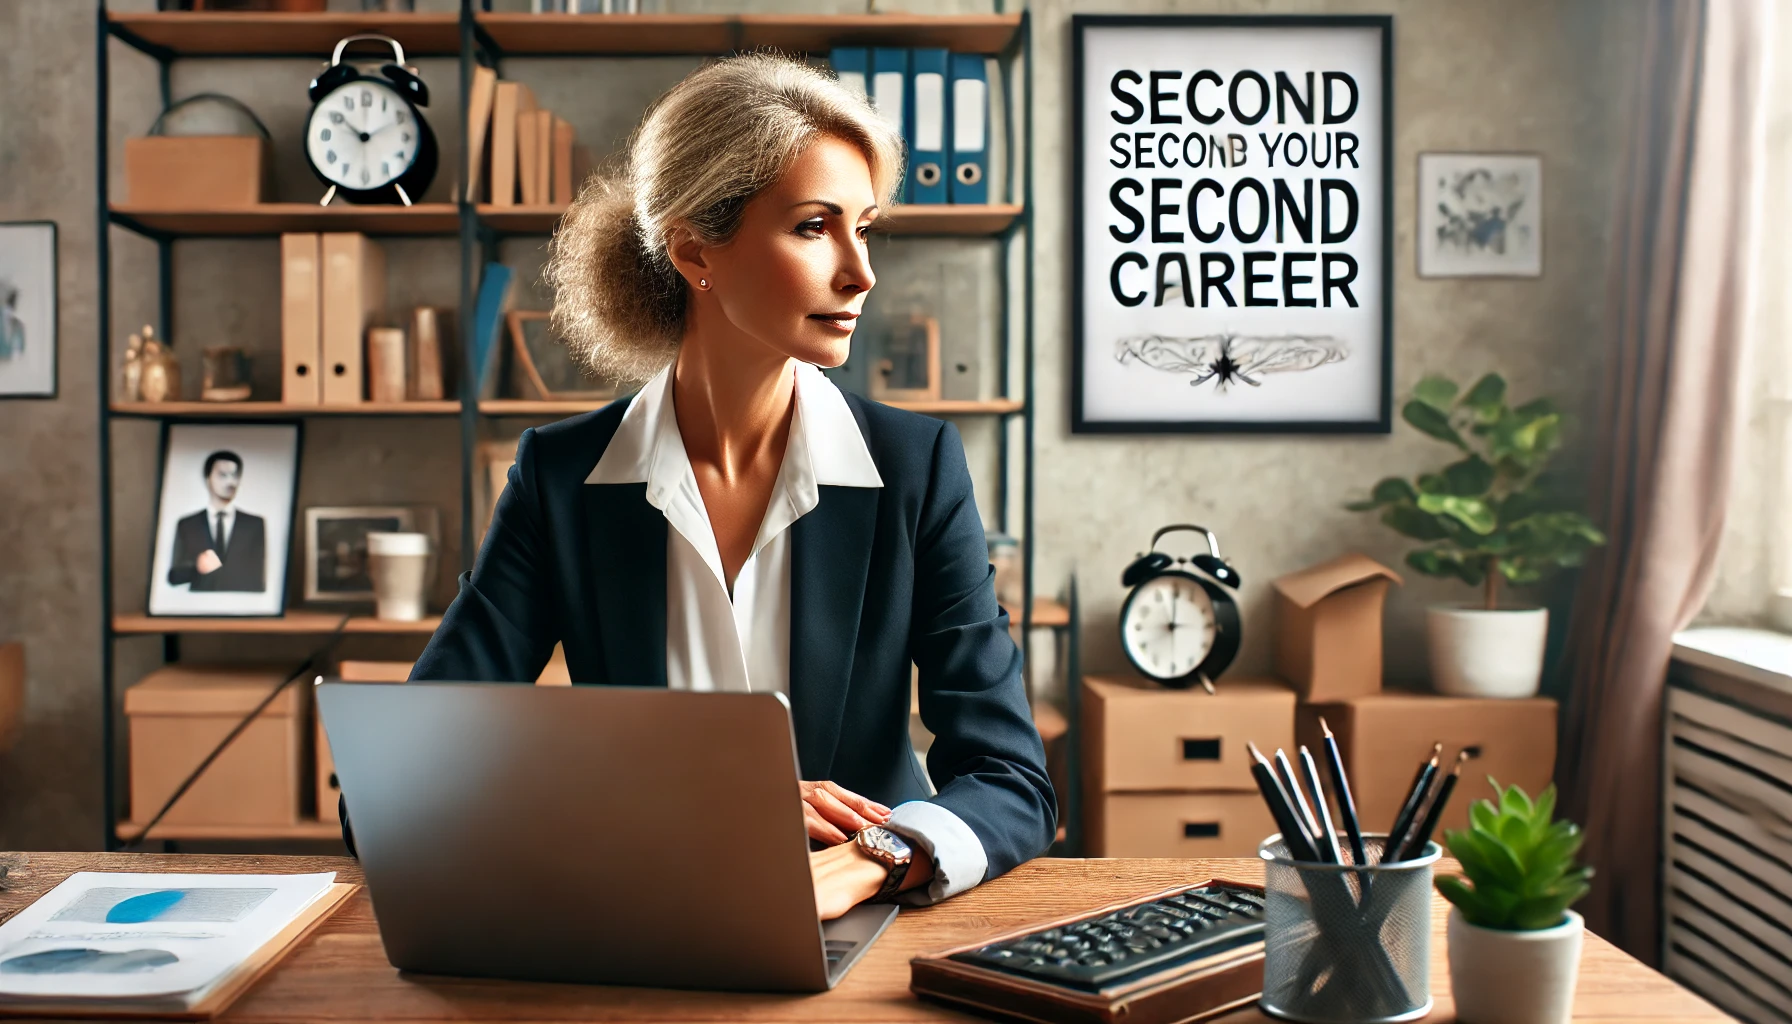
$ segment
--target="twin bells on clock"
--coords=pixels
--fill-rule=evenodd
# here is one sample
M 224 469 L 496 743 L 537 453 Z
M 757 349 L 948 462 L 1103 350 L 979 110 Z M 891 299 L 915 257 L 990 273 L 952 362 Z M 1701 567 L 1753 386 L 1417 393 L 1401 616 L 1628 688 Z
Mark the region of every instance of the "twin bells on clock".
M 1141 555 L 1124 570 L 1121 583 L 1132 590 L 1122 607 L 1119 620 L 1122 647 L 1135 670 L 1165 686 L 1181 689 L 1199 684 L 1209 693 L 1214 692 L 1213 681 L 1235 658 L 1241 638 L 1241 617 L 1232 593 L 1241 585 L 1239 574 L 1220 557 L 1216 536 L 1204 527 L 1178 523 L 1160 529 L 1153 535 L 1150 551 Z M 1161 538 L 1175 532 L 1199 533 L 1206 539 L 1207 552 L 1178 558 L 1156 549 Z
M 305 150 L 312 170 L 329 188 L 321 203 L 326 206 L 337 194 L 354 203 L 402 203 L 407 206 L 429 186 L 437 167 L 438 154 L 435 136 L 419 110 L 429 103 L 428 87 L 406 62 L 400 43 L 383 35 L 359 33 L 337 42 L 328 68 L 311 81 L 307 94 L 314 104 L 306 122 Z M 344 61 L 344 52 L 351 44 L 364 41 L 387 44 L 394 60 L 377 66 L 377 73 Z

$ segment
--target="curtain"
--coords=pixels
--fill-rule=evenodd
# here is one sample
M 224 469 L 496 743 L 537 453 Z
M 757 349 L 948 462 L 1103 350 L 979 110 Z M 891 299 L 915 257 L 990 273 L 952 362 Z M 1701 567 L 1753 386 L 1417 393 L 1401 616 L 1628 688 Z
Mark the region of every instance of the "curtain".
M 1615 204 L 1606 296 L 1604 379 L 1589 486 L 1589 509 L 1611 540 L 1586 563 L 1571 615 L 1564 661 L 1568 690 L 1561 726 L 1558 768 L 1565 812 L 1585 828 L 1584 860 L 1595 867 L 1594 890 L 1580 907 L 1593 929 L 1647 963 L 1659 962 L 1662 701 L 1674 633 L 1691 622 L 1709 592 L 1727 501 L 1741 401 L 1740 383 L 1764 143 L 1764 83 L 1772 13 L 1769 0 L 1646 0 L 1644 35 Z

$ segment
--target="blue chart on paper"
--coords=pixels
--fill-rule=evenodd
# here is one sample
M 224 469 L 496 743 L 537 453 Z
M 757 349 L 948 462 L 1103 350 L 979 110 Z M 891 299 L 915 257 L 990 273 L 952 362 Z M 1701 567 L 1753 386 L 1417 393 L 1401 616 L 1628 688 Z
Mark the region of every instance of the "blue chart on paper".
M 0 962 L 0 974 L 44 975 L 85 973 L 112 974 L 139 973 L 178 962 L 178 957 L 171 952 L 157 949 L 141 949 L 125 951 L 106 951 L 84 948 L 52 950 L 18 956 Z
M 89 889 L 50 920 L 102 924 L 191 923 L 232 923 L 245 917 L 275 892 L 273 888 L 222 888 L 154 889 L 106 887 Z

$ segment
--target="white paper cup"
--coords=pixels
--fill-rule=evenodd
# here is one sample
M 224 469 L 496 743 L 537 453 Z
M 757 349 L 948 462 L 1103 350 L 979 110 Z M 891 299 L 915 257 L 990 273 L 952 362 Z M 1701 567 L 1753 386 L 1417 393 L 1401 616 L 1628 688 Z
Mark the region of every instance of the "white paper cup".
M 371 532 L 367 534 L 369 569 L 375 592 L 378 619 L 395 621 L 418 621 L 424 618 L 427 587 L 427 569 L 431 554 L 428 534 L 413 532 Z

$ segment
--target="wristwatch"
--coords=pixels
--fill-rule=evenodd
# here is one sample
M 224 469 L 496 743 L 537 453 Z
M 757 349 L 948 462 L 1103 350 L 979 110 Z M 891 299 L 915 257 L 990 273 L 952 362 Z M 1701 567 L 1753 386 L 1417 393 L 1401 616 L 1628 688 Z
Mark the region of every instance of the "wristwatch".
M 885 902 L 895 895 L 906 875 L 912 860 L 912 851 L 908 842 L 897 834 L 881 826 L 869 826 L 856 832 L 855 840 L 862 851 L 885 866 L 887 873 L 885 881 L 878 892 L 869 902 Z

